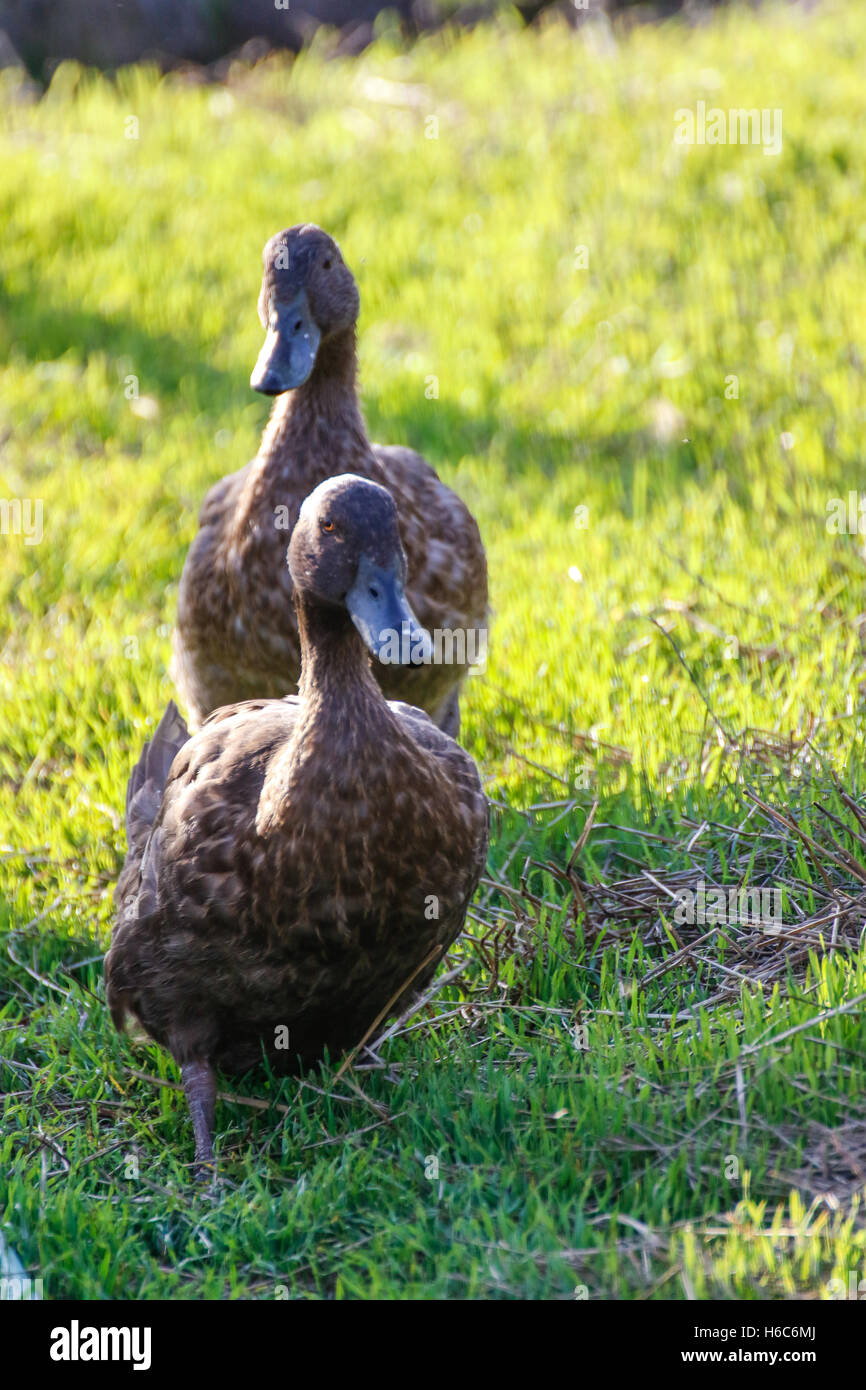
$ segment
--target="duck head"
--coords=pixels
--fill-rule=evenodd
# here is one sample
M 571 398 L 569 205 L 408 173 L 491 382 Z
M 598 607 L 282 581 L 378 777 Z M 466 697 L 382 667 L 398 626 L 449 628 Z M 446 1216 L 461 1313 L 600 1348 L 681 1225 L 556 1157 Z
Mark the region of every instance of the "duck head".
M 345 474 L 325 480 L 304 501 L 288 548 L 288 567 L 301 604 L 346 611 L 371 654 L 386 663 L 422 664 L 431 660 L 432 646 L 429 634 L 420 626 L 405 596 L 406 560 L 398 531 L 396 506 L 390 493 L 383 487 L 357 475 Z
M 279 232 L 266 243 L 263 253 L 264 271 L 257 311 L 267 335 L 250 379 L 252 388 L 273 397 L 302 385 L 312 374 L 321 342 L 354 326 L 361 303 L 357 285 L 334 240 L 317 226 L 305 223 Z

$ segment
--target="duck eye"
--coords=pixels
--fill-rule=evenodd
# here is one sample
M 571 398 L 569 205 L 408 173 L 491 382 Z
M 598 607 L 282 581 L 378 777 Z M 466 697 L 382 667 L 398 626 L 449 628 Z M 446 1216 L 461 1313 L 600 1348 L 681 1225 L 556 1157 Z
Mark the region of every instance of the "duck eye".
M 331 260 L 332 259 L 328 258 L 323 261 L 323 269 L 330 269 L 332 264 Z
M 332 520 L 326 520 L 322 522 L 322 529 L 326 532 L 332 532 L 334 529 L 334 524 Z

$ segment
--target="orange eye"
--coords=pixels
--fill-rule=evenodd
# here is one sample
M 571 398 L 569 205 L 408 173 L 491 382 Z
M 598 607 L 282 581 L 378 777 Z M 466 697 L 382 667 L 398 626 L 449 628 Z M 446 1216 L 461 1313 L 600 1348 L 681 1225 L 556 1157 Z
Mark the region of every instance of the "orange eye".
M 327 520 L 322 522 L 322 529 L 326 532 L 332 532 L 334 529 L 334 525 L 333 521 Z

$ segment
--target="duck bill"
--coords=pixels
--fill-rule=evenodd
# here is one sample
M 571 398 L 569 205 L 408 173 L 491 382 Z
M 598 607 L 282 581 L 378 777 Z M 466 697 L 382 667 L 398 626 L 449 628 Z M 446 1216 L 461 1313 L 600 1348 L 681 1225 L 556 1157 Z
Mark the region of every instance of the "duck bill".
M 420 625 L 406 598 L 402 584 L 397 574 L 377 566 L 365 558 L 361 562 L 355 584 L 346 597 L 346 606 L 354 624 L 371 654 L 383 664 L 420 666 L 432 662 L 433 646 L 429 633 Z
M 303 291 L 290 303 L 271 306 L 267 336 L 249 381 L 253 389 L 266 395 L 275 396 L 301 386 L 312 373 L 321 338 L 321 332 L 312 317 L 306 295 Z

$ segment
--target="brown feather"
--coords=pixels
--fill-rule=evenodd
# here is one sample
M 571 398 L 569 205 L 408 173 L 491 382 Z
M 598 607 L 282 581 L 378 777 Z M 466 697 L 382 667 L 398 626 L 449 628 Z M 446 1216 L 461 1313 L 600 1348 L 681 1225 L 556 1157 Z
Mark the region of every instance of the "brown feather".
M 131 804 L 157 806 L 148 834 L 130 833 L 129 852 L 117 889 L 117 921 L 106 963 L 107 999 L 118 1027 L 128 1012 L 179 1062 L 239 1073 L 266 1058 L 278 1072 L 291 1072 L 355 1045 L 392 999 L 394 1013 L 409 1001 L 395 996 L 436 946 L 441 950 L 415 977 L 408 997 L 425 988 L 442 954 L 459 934 L 486 860 L 488 808 L 473 760 L 420 709 L 387 701 L 371 674 L 359 636 L 344 606 L 298 591 L 296 598 L 304 663 L 300 695 L 277 700 L 261 699 L 220 708 L 190 739 L 170 708 L 133 774 Z M 299 526 L 293 544 L 311 565 L 317 558 Z M 343 490 L 376 492 L 395 511 L 385 493 L 348 478 Z M 280 1028 L 288 1028 L 288 1048 L 280 1047 Z M 354 563 L 347 542 L 338 559 Z
M 304 385 L 277 397 L 256 458 L 244 468 L 217 483 L 205 499 L 181 579 L 172 671 L 194 728 L 216 707 L 258 696 L 280 697 L 295 689 L 300 669 L 300 647 L 285 553 L 302 501 L 322 480 L 345 473 L 361 475 L 387 487 L 397 503 L 400 534 L 408 561 L 408 598 L 421 624 L 428 629 L 486 629 L 488 614 L 487 566 L 478 526 L 465 506 L 420 455 L 407 448 L 370 445 L 357 398 L 355 321 L 322 339 L 312 376 Z M 443 727 L 456 734 L 456 697 L 467 672 L 466 665 L 442 664 L 410 668 L 376 663 L 375 674 L 387 696 L 424 708 Z M 273 239 L 267 248 L 263 297 L 273 290 Z M 306 247 L 314 232 L 336 251 L 335 244 L 317 229 L 304 228 Z

